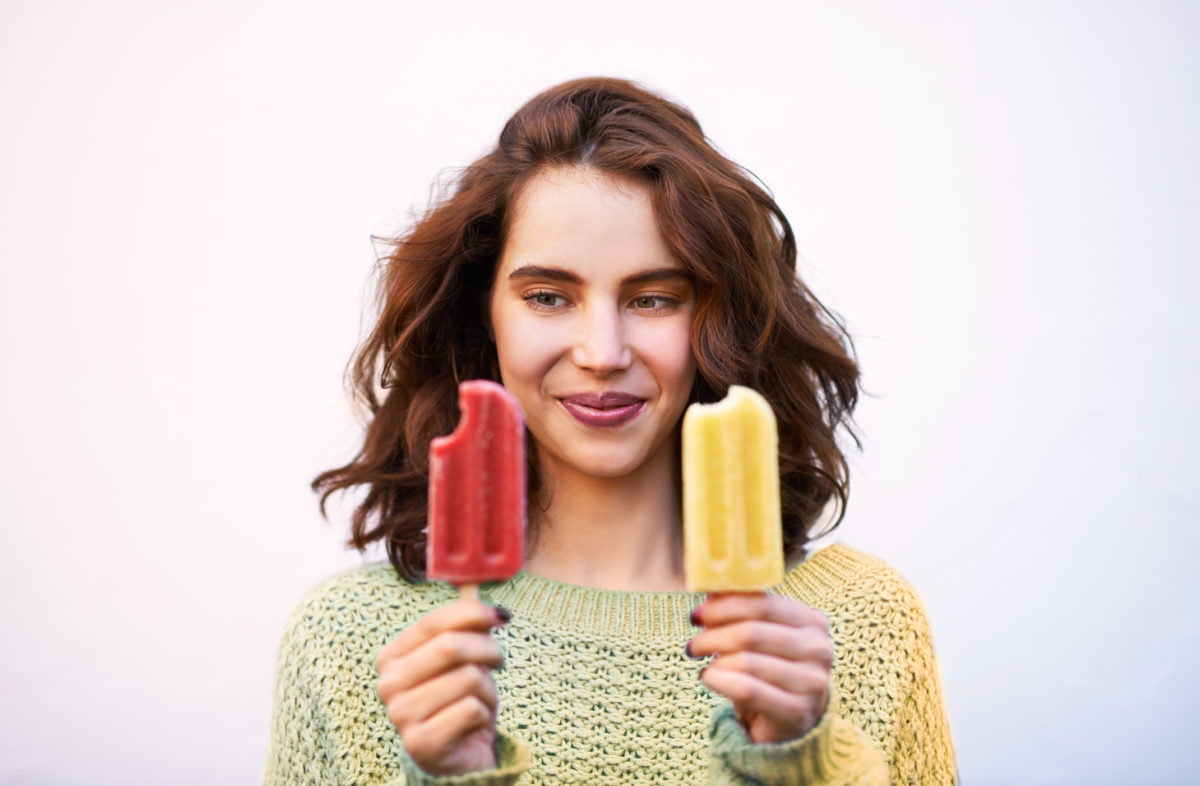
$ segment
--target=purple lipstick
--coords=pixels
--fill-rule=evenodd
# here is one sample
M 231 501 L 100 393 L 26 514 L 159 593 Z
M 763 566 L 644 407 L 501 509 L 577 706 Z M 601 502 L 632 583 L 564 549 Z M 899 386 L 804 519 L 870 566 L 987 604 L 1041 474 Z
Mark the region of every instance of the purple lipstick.
M 587 426 L 601 428 L 612 428 L 621 426 L 635 419 L 645 407 L 645 400 L 631 394 L 616 392 L 606 392 L 601 394 L 585 393 L 572 395 L 560 399 L 565 409 L 580 422 Z

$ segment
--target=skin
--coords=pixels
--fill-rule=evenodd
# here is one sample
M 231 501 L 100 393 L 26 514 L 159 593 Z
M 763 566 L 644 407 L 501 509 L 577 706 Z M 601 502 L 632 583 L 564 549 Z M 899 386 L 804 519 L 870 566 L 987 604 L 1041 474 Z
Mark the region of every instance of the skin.
M 529 572 L 573 584 L 623 590 L 683 590 L 676 435 L 696 371 L 688 336 L 695 309 L 695 291 L 658 230 L 648 191 L 638 184 L 611 179 L 588 169 L 569 167 L 539 175 L 523 190 L 494 279 L 489 314 L 503 382 L 519 401 L 535 443 L 546 496 L 531 508 L 537 534 L 525 566 Z M 432 774 L 464 773 L 493 767 L 497 693 L 490 671 L 501 664 L 501 652 L 489 631 L 506 620 L 496 609 L 476 601 L 461 600 L 432 611 L 385 646 L 378 657 L 380 695 L 413 760 Z M 716 656 L 700 677 L 705 686 L 729 699 L 753 743 L 774 743 L 803 737 L 817 722 L 828 704 L 833 651 L 824 615 L 802 604 L 774 595 L 713 594 L 693 613 L 693 622 L 704 629 L 687 646 L 689 657 Z M 595 425 L 573 395 L 623 394 L 634 414 L 615 425 Z
M 615 180 L 586 169 L 568 168 L 551 171 L 528 184 L 521 196 L 493 283 L 490 316 L 503 384 L 518 399 L 537 450 L 544 497 L 531 510 L 536 537 L 526 568 L 534 573 L 570 583 L 604 587 L 638 581 L 638 589 L 676 589 L 682 586 L 677 489 L 676 433 L 694 381 L 695 363 L 689 342 L 696 301 L 693 284 L 659 233 L 648 190 L 635 184 Z M 622 395 L 636 401 L 637 416 L 616 426 L 598 427 L 585 422 L 589 408 L 572 405 L 573 397 L 599 394 Z
M 821 612 L 796 601 L 768 594 L 713 594 L 692 613 L 693 622 L 705 628 L 686 647 L 690 657 L 717 656 L 701 673 L 701 681 L 710 689 L 730 700 L 750 740 L 757 744 L 786 742 L 803 736 L 815 726 L 828 705 L 834 652 L 826 616 Z
M 518 212 L 498 265 L 491 301 L 490 318 L 504 385 L 518 400 L 537 445 L 540 471 L 554 483 L 575 483 L 622 478 L 673 462 L 671 437 L 687 403 L 696 370 L 688 338 L 696 301 L 691 283 L 659 233 L 646 190 L 614 181 L 581 168 L 552 171 L 529 184 L 519 201 Z M 573 394 L 621 392 L 645 402 L 634 421 L 616 428 L 593 428 L 581 423 L 563 403 Z
M 497 690 L 489 672 L 502 664 L 502 654 L 489 630 L 507 622 L 497 609 L 475 600 L 459 600 L 427 614 L 386 645 L 377 657 L 379 694 L 412 759 L 426 772 L 437 775 L 471 772 L 494 767 L 495 718 L 498 706 Z

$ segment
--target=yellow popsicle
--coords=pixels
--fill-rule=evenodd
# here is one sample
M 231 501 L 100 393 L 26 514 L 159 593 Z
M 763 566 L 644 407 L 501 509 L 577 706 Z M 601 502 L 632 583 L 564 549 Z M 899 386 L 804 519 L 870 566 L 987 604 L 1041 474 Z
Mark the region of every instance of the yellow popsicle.
M 725 591 L 745 592 L 762 591 L 782 581 L 784 572 L 779 485 L 778 438 L 775 416 L 768 401 L 757 392 L 742 386 L 731 386 L 725 399 L 713 404 L 691 404 L 684 415 L 682 429 L 683 508 L 686 584 L 690 591 L 718 592 Z

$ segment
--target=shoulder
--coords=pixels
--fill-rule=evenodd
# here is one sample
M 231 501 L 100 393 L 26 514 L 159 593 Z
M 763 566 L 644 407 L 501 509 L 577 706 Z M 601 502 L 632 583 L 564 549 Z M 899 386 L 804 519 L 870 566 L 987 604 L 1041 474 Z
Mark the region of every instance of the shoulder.
M 802 562 L 790 570 L 778 588 L 779 592 L 823 611 L 829 616 L 831 625 L 847 634 L 854 632 L 872 636 L 929 638 L 929 626 L 924 606 L 916 590 L 901 574 L 881 559 L 841 544 L 834 544 L 811 554 Z
M 374 641 L 385 642 L 421 615 L 455 597 L 454 588 L 439 582 L 408 582 L 400 576 L 390 564 L 384 562 L 365 565 L 324 581 L 304 596 L 293 610 L 286 624 L 283 649 L 326 647 L 330 641 L 368 639 Z
M 898 572 L 881 559 L 842 544 L 833 544 L 812 553 L 789 571 L 779 588 L 783 592 L 813 605 L 832 602 L 844 602 L 850 597 L 872 597 L 896 602 L 905 605 L 920 604 L 914 589 Z
M 387 604 L 417 599 L 439 586 L 432 582 L 407 582 L 388 562 L 374 562 L 355 568 L 322 581 L 304 596 L 296 607 L 295 614 L 338 607 L 350 603 L 357 605 Z
M 777 590 L 825 613 L 828 619 L 840 667 L 854 673 L 890 671 L 895 675 L 932 674 L 935 669 L 931 629 L 924 607 L 916 591 L 898 572 L 879 559 L 838 543 L 816 552 L 790 571 Z

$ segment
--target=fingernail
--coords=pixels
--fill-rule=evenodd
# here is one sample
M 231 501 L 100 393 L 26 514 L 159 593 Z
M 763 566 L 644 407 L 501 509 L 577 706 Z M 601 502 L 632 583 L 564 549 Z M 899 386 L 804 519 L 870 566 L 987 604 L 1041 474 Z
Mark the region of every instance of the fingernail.
M 698 627 L 702 626 L 701 611 L 701 607 L 697 607 L 692 610 L 689 616 L 690 623 L 694 626 Z
M 512 619 L 512 613 L 504 607 L 498 606 L 493 606 L 495 614 L 501 625 L 507 624 Z
M 698 659 L 698 656 L 694 655 L 692 651 L 692 642 L 689 641 L 685 646 L 685 653 L 688 658 L 694 659 Z

